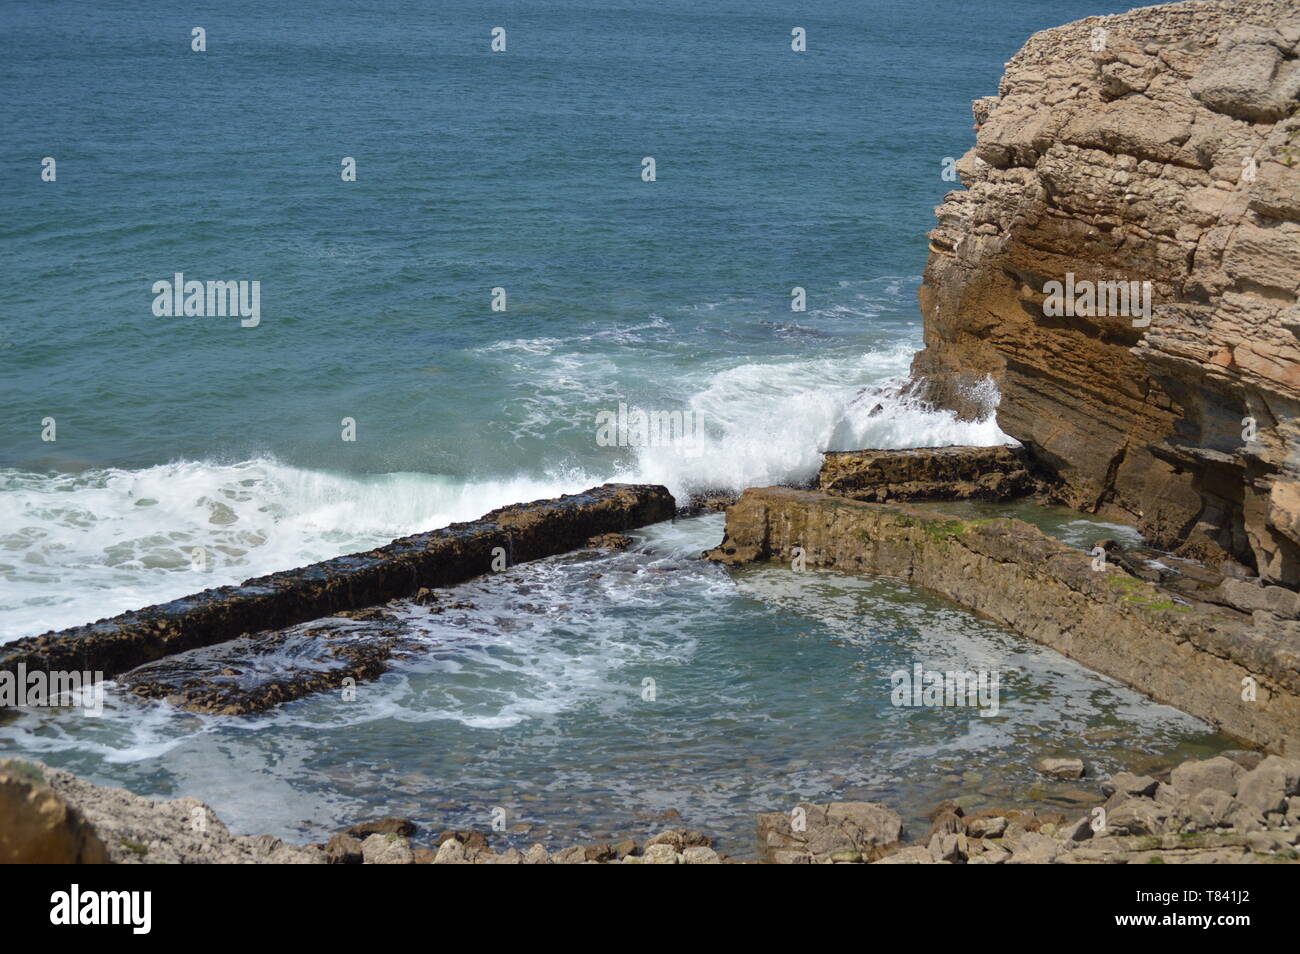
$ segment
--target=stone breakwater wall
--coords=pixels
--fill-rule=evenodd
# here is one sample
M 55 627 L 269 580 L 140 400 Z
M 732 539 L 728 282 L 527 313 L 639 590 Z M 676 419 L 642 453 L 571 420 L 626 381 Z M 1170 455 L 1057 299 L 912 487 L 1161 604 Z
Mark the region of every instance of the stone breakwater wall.
M 1028 524 L 1014 519 L 958 520 L 933 511 L 901 505 L 871 503 L 813 492 L 778 487 L 747 490 L 727 513 L 725 540 L 706 556 L 729 565 L 768 560 L 791 561 L 801 547 L 806 566 L 891 577 L 925 587 L 1146 694 L 1209 721 L 1225 733 L 1285 756 L 1300 755 L 1300 624 L 1262 611 L 1250 615 L 1224 606 L 1188 600 L 1107 562 L 1098 572 L 1088 554 L 1059 541 Z
M 508 566 L 580 548 L 591 538 L 673 518 L 676 503 L 665 487 L 653 485 L 607 484 L 581 493 L 500 508 L 474 521 L 397 539 L 379 548 L 249 580 L 237 586 L 223 586 L 86 625 L 21 639 L 0 647 L 0 671 L 16 672 L 21 663 L 29 671 L 99 671 L 109 678 L 173 654 L 238 638 L 245 634 L 281 628 L 415 594 L 420 587 L 450 586 L 490 571 L 496 547 L 504 550 Z

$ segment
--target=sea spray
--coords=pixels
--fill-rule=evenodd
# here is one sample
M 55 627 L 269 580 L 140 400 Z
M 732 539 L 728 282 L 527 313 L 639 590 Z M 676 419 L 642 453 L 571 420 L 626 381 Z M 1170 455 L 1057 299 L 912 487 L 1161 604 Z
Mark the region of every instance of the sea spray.
M 607 481 L 662 483 L 683 504 L 695 493 L 809 481 L 817 475 L 823 450 L 1006 443 L 992 416 L 968 422 L 907 397 L 899 384 L 862 384 L 905 368 L 910 346 L 887 351 L 771 364 L 745 364 L 715 373 L 687 402 L 689 453 L 673 442 L 607 448 L 618 455 L 602 468 L 594 465 L 498 477 L 469 478 L 409 472 L 369 475 L 326 472 L 261 458 L 230 464 L 191 460 L 135 470 L 112 468 L 53 475 L 0 470 L 0 516 L 14 560 L 0 604 L 0 642 L 74 624 L 263 574 L 381 545 L 392 538 L 476 517 L 495 507 L 573 492 Z

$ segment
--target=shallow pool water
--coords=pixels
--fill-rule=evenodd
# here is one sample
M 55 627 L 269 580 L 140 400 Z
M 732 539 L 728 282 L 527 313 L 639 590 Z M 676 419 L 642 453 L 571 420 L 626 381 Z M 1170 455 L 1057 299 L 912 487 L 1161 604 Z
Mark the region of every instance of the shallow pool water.
M 933 509 L 963 519 L 1013 518 L 1026 522 L 1072 546 L 1088 550 L 1099 540 L 1110 538 L 1127 547 L 1143 545 L 1145 541 L 1140 532 L 1133 526 L 1110 521 L 1061 506 L 1045 505 L 1032 500 L 1017 500 L 996 502 L 972 500 L 968 501 L 925 501 L 908 504 L 925 509 Z

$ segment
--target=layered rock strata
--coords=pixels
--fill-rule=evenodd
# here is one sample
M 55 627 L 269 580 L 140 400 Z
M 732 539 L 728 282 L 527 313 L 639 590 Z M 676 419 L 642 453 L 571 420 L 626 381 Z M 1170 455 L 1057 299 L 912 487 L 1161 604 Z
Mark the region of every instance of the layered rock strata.
M 1154 544 L 1217 564 L 1231 557 L 1271 584 L 1300 585 L 1300 114 L 1300 12 L 1290 0 L 1217 0 L 1150 7 L 1115 16 L 1095 17 L 1035 34 L 1007 65 L 998 94 L 975 102 L 977 145 L 956 164 L 966 190 L 949 193 L 939 208 L 921 297 L 926 346 L 912 366 L 925 397 L 969 416 L 983 411 L 971 389 L 991 377 L 1002 390 L 997 420 L 1055 480 L 1062 503 L 1135 521 Z M 1137 293 L 1127 308 L 1114 285 L 1089 309 L 1047 307 L 1051 283 L 1125 282 Z M 1144 286 L 1150 293 L 1149 323 L 1140 309 Z
M 870 501 L 940 499 L 1006 500 L 1033 494 L 1038 486 L 1028 467 L 1022 451 L 1008 446 L 972 447 L 953 446 L 897 450 L 863 450 L 826 453 L 818 476 L 818 489 L 826 493 Z
M 448 586 L 488 572 L 498 556 L 509 566 L 583 547 L 593 537 L 615 533 L 674 517 L 675 502 L 664 486 L 607 484 L 580 494 L 500 508 L 475 521 L 398 539 L 386 546 L 214 589 L 78 627 L 18 640 L 0 647 L 0 671 L 17 672 L 20 664 L 29 672 L 92 671 L 112 677 L 172 654 L 379 604 L 416 593 L 421 587 Z M 365 657 L 352 660 L 360 673 L 370 673 L 383 659 Z
M 961 520 L 918 507 L 867 503 L 819 493 L 777 487 L 747 490 L 728 512 L 724 542 L 706 556 L 730 566 L 764 560 L 792 561 L 800 554 L 804 566 L 891 577 L 925 587 L 1164 702 L 1205 719 L 1226 733 L 1281 754 L 1300 755 L 1300 624 L 1261 609 L 1250 615 L 1131 575 L 1114 562 L 1097 559 L 1015 519 Z

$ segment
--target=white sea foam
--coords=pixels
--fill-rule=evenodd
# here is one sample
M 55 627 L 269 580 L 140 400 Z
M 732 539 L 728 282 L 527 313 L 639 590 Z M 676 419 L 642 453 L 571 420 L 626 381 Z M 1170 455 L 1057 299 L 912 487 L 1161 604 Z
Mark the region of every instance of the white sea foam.
M 894 448 L 1011 443 L 1011 439 L 1001 432 L 992 413 L 996 407 L 997 393 L 990 383 L 982 397 L 990 413 L 978 421 L 960 421 L 953 412 L 935 409 L 904 395 L 900 387 L 913 350 L 905 345 L 884 352 L 869 352 L 850 358 L 822 358 L 766 364 L 744 364 L 714 375 L 708 386 L 689 398 L 688 409 L 705 422 L 707 433 L 699 453 L 686 454 L 677 446 L 639 448 L 634 470 L 636 479 L 665 484 L 679 499 L 704 490 L 742 490 L 746 487 L 810 481 L 817 474 L 824 451 L 869 448 Z
M 588 476 L 559 473 L 553 478 L 517 477 L 468 482 L 424 474 L 343 475 L 292 467 L 267 458 L 232 464 L 180 462 L 137 470 L 108 469 L 56 476 L 0 471 L 0 641 L 82 623 L 201 590 L 375 546 L 398 536 L 475 518 L 501 504 L 549 497 L 591 485 Z M 207 569 L 193 570 L 192 550 L 205 548 Z
M 102 469 L 58 476 L 0 470 L 0 642 L 89 621 L 220 585 L 379 545 L 394 537 L 476 518 L 494 507 L 575 492 L 609 480 L 663 483 L 681 503 L 697 492 L 810 481 L 825 450 L 1007 443 L 992 414 L 998 396 L 991 385 L 983 397 L 990 413 L 980 421 L 962 421 L 902 396 L 901 388 L 916 342 L 910 340 L 882 349 L 685 369 L 657 390 L 656 410 L 692 410 L 705 424 L 703 446 L 690 455 L 673 446 L 635 447 L 602 466 L 575 467 L 563 447 L 525 473 L 469 478 L 417 473 L 350 475 L 305 469 L 267 458 L 231 463 L 184 461 L 136 470 Z M 538 383 L 516 426 L 532 439 L 547 439 L 557 420 L 569 422 L 568 440 L 579 439 L 592 401 L 616 406 L 626 375 L 612 356 L 583 350 L 594 339 L 619 342 L 648 332 L 671 334 L 671 325 L 655 315 L 646 323 L 564 339 L 548 338 L 502 342 L 491 348 L 508 354 L 518 376 Z M 865 291 L 810 317 L 866 319 L 900 290 L 868 282 Z M 192 550 L 206 548 L 207 569 L 192 570 Z

